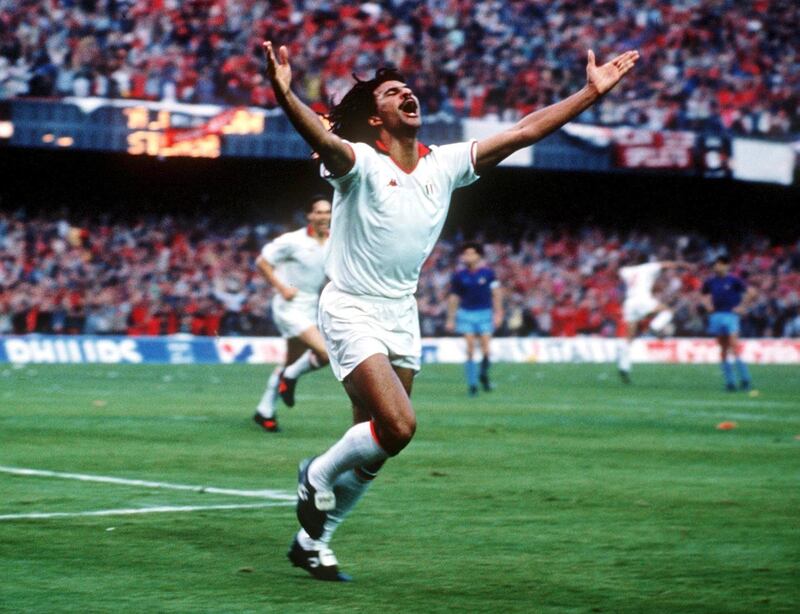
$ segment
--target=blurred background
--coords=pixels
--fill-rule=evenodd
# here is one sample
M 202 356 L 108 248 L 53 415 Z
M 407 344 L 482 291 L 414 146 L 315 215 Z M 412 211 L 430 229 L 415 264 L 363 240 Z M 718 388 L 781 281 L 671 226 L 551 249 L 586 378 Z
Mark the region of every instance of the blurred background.
M 402 70 L 423 104 L 423 141 L 440 144 L 484 136 L 505 128 L 528 112 L 565 97 L 583 85 L 587 47 L 593 48 L 600 61 L 631 47 L 644 56 L 629 79 L 581 117 L 456 195 L 443 236 L 424 268 L 418 293 L 424 336 L 444 335 L 445 301 L 461 241 L 480 240 L 507 293 L 502 336 L 570 337 L 578 335 L 617 336 L 620 330 L 622 290 L 616 270 L 628 254 L 691 261 L 693 269 L 663 276 L 655 293 L 675 310 L 674 336 L 702 337 L 706 318 L 698 290 L 716 255 L 732 256 L 733 270 L 759 291 L 741 322 L 744 337 L 800 337 L 800 187 L 797 163 L 800 146 L 800 8 L 796 2 L 715 2 L 698 0 L 540 1 L 483 2 L 471 0 L 357 2 L 217 0 L 0 1 L 0 333 L 274 336 L 269 310 L 270 291 L 252 266 L 261 246 L 276 235 L 304 224 L 302 209 L 308 196 L 325 189 L 309 151 L 277 108 L 263 71 L 260 43 L 266 38 L 290 47 L 296 92 L 321 114 L 353 84 L 352 73 L 367 78 L 377 66 L 394 65 Z

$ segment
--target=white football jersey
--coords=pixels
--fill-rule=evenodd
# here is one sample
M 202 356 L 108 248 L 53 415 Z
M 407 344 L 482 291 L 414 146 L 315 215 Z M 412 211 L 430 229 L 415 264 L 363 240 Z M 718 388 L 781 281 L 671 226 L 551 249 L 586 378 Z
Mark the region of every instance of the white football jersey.
M 437 241 L 445 220 L 453 191 L 478 179 L 474 166 L 474 140 L 450 145 L 426 147 L 420 144 L 420 159 L 415 169 L 407 174 L 386 154 L 380 153 L 365 143 L 351 143 L 355 156 L 355 165 L 346 175 L 334 178 L 322 168 L 323 175 L 335 188 L 332 213 L 331 232 L 325 265 L 327 276 L 338 289 L 351 294 L 395 298 L 412 295 L 416 290 L 421 268 Z
M 625 301 L 648 301 L 652 299 L 652 290 L 656 280 L 661 270 L 661 264 L 657 262 L 632 266 L 622 267 L 619 272 L 620 276 L 626 285 Z
M 316 237 L 311 236 L 311 229 L 307 227 L 283 234 L 264 246 L 261 252 L 261 257 L 273 266 L 276 274 L 284 283 L 297 289 L 298 293 L 317 296 L 325 282 L 324 260 L 325 246 L 319 242 Z

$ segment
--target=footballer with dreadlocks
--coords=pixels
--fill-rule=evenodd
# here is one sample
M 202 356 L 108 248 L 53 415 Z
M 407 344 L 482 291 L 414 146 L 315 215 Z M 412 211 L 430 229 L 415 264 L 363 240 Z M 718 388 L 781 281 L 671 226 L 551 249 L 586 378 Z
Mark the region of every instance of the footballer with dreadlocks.
M 318 315 L 333 371 L 353 403 L 354 425 L 324 453 L 299 463 L 297 516 L 301 526 L 288 553 L 291 562 L 321 580 L 342 581 L 350 578 L 341 572 L 329 543 L 335 530 L 366 489 L 385 461 L 407 447 L 416 430 L 416 418 L 410 399 L 413 377 L 420 367 L 421 343 L 415 293 L 421 266 L 433 248 L 444 223 L 453 190 L 476 181 L 479 176 L 519 149 L 532 145 L 584 111 L 614 87 L 639 59 L 638 51 L 625 52 L 599 67 L 592 51 L 588 51 L 586 86 L 564 100 L 529 114 L 512 127 L 482 140 L 427 147 L 417 140 L 421 119 L 419 102 L 401 74 L 392 69 L 379 69 L 372 80 L 358 81 L 329 114 L 330 130 L 291 90 L 292 74 L 287 47 L 273 48 L 271 41 L 264 41 L 267 71 L 278 102 L 295 128 L 320 158 L 324 176 L 334 188 L 331 230 L 325 266 L 329 282 L 321 294 Z

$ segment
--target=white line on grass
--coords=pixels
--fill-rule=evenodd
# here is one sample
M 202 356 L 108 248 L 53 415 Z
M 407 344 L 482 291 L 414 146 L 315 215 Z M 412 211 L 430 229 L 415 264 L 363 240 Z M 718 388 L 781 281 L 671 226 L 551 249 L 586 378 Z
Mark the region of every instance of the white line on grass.
M 274 502 L 270 503 L 250 504 L 228 504 L 201 506 L 166 506 L 142 508 L 128 508 L 75 512 L 29 513 L 0 515 L 0 521 L 32 519 L 43 519 L 73 517 L 106 516 L 131 515 L 140 514 L 178 512 L 190 512 L 212 510 L 224 510 L 255 509 L 273 507 L 281 507 L 293 505 L 289 502 Z
M 119 478 L 114 477 L 60 472 L 23 468 L 0 466 L 0 472 L 14 475 L 46 477 L 69 479 L 88 482 L 97 482 L 150 488 L 174 490 L 257 498 L 282 501 L 296 501 L 296 496 L 285 491 L 273 490 L 244 490 L 169 483 Z

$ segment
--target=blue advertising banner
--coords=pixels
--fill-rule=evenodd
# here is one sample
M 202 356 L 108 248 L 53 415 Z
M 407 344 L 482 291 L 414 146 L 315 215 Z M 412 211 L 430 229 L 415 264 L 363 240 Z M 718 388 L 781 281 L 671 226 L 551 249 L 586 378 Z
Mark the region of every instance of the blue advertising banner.
M 215 341 L 211 338 L 196 337 L 182 338 L 177 337 L 65 336 L 30 335 L 26 336 L 0 336 L 0 362 L 23 363 L 71 363 L 138 364 L 142 363 L 161 364 L 218 364 L 220 360 Z
M 279 364 L 285 361 L 286 340 L 276 337 L 194 337 L 187 335 L 151 337 L 28 335 L 24 336 L 0 336 L 0 363 L 27 364 L 221 364 Z M 529 363 L 615 363 L 619 340 L 614 338 L 587 336 L 545 338 L 523 337 L 496 338 L 492 340 L 492 354 L 497 362 Z M 673 338 L 669 339 L 639 338 L 633 343 L 631 356 L 636 362 L 651 363 L 713 364 L 718 361 L 719 352 L 716 340 L 712 338 Z M 745 339 L 741 341 L 744 360 L 755 364 L 800 364 L 800 339 L 781 338 L 777 339 Z M 462 338 L 444 337 L 422 339 L 422 358 L 424 363 L 462 363 L 465 359 L 465 345 Z

